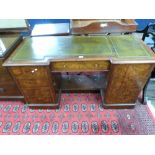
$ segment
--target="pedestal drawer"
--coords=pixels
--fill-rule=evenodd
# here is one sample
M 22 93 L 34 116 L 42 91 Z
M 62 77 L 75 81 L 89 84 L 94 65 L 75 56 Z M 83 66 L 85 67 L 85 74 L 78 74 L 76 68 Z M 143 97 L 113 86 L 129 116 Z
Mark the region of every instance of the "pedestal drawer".
M 40 97 L 50 97 L 51 96 L 50 93 L 50 89 L 47 87 L 43 88 L 33 89 L 23 89 L 23 91 L 25 95 L 25 96 L 32 97 L 37 97 L 35 98 Z
M 3 97 L 6 96 L 10 96 L 8 97 L 13 96 L 21 96 L 21 94 L 20 93 L 15 85 L 0 85 L 0 99 L 3 95 Z
M 22 79 L 18 79 L 18 81 L 21 87 L 22 86 L 24 88 L 38 88 L 39 89 L 41 87 L 45 87 L 49 86 L 49 84 L 48 80 L 44 79 L 35 79 L 37 80 L 29 79 L 28 80 Z
M 0 84 L 7 84 L 13 82 L 11 83 L 15 83 L 12 77 L 8 74 L 1 74 L 0 72 Z
M 27 98 L 28 105 L 29 104 L 37 104 L 38 103 L 39 104 L 52 103 L 52 99 L 49 97 L 44 97 L 46 98 L 41 97 L 35 98 L 37 97 L 31 97 Z
M 33 79 L 42 78 L 46 78 L 48 77 L 47 72 L 47 68 L 45 67 L 37 67 L 33 66 L 35 67 L 11 67 L 10 69 L 12 73 L 16 78 L 25 79 Z

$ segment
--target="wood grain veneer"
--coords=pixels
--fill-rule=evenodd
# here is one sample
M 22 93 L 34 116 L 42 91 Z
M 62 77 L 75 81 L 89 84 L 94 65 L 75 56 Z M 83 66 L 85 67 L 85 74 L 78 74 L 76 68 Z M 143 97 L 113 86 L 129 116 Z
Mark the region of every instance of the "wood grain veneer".
M 149 77 L 154 66 L 154 64 L 128 64 L 124 65 L 116 64 L 112 64 L 110 70 L 108 80 L 109 78 L 108 83 L 105 93 L 105 100 L 106 104 L 122 104 L 129 103 L 127 104 L 135 103 L 140 92 L 143 88 L 146 82 Z

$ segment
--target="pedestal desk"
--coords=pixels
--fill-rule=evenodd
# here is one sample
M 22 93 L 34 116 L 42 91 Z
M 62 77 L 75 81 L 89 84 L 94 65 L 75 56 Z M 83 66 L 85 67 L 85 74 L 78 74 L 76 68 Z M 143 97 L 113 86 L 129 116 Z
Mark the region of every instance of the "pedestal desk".
M 133 35 L 114 35 L 112 36 L 57 36 L 35 37 L 31 37 L 25 38 L 21 44 L 17 47 L 11 55 L 5 62 L 3 66 L 7 67 L 10 73 L 14 79 L 18 87 L 25 98 L 25 102 L 31 107 L 38 108 L 42 108 L 59 107 L 59 99 L 62 91 L 77 91 L 82 90 L 89 91 L 98 90 L 102 98 L 102 103 L 105 108 L 127 108 L 134 107 L 138 95 L 144 86 L 154 66 L 155 60 L 155 56 L 148 47 L 146 47 L 144 43 Z M 83 71 L 89 73 L 88 76 L 82 75 Z M 97 76 L 94 77 L 91 73 L 97 72 Z M 106 76 L 102 73 L 106 70 Z M 68 72 L 68 74 L 64 73 Z

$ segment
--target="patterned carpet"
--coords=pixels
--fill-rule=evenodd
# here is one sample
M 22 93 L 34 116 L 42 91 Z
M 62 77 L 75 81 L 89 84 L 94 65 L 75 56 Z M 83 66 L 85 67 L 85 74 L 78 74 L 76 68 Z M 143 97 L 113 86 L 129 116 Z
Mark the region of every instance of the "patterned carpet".
M 141 105 L 139 102 L 134 109 L 112 110 L 103 109 L 100 105 L 101 101 L 99 94 L 87 93 L 73 93 L 71 94 L 65 93 L 61 95 L 60 109 L 54 110 L 34 110 L 30 109 L 20 101 L 0 101 L 0 134 L 6 134 L 4 135 L 15 134 L 23 134 L 30 135 L 28 134 L 39 135 L 48 135 L 55 134 L 60 135 L 64 134 L 91 135 L 116 135 L 116 134 L 120 135 L 151 134 L 155 134 L 155 119 L 152 115 L 147 105 Z

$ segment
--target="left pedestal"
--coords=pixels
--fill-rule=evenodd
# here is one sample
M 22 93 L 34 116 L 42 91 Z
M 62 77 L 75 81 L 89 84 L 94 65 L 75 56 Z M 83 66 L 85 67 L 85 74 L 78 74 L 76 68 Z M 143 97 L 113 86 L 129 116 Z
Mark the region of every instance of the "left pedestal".
M 24 95 L 26 103 L 32 108 L 54 108 L 58 107 L 59 94 L 56 93 L 55 86 L 54 78 L 52 78 L 50 71 L 48 67 L 48 66 L 22 66 L 18 67 L 9 67 L 9 70 L 12 75 L 13 76 L 15 81 L 23 95 Z

